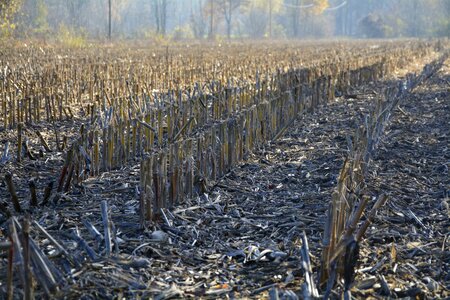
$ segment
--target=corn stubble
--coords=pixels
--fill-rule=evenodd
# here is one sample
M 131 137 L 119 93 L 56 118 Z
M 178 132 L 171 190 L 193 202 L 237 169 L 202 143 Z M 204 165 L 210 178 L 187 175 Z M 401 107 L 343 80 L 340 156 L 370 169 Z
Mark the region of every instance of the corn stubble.
M 365 194 L 365 179 L 370 167 L 370 161 L 383 134 L 383 130 L 388 122 L 391 115 L 402 99 L 420 83 L 440 69 L 449 54 L 445 54 L 438 59 L 425 66 L 422 72 L 417 75 L 409 74 L 405 79 L 392 83 L 377 96 L 374 107 L 358 128 L 352 138 L 348 140 L 349 151 L 339 175 L 336 189 L 331 198 L 328 208 L 322 244 L 322 253 L 319 280 L 319 285 L 325 287 L 325 293 L 324 298 L 328 298 L 338 278 L 342 278 L 344 282 L 343 295 L 345 299 L 351 299 L 350 291 L 359 254 L 359 243 L 364 237 L 370 225 L 374 220 L 378 211 L 389 199 L 388 195 L 382 194 L 372 201 L 369 196 Z M 368 209 L 368 205 L 373 201 L 372 208 Z
M 57 205 L 63 195 L 75 187 L 80 187 L 85 179 L 140 162 L 139 214 L 141 228 L 166 217 L 164 211 L 206 191 L 259 147 L 281 136 L 299 115 L 312 112 L 319 106 L 333 100 L 336 94 L 345 93 L 349 88 L 380 79 L 407 63 L 406 57 L 427 55 L 432 45 L 424 42 L 385 43 L 375 47 L 367 47 L 366 42 L 327 45 L 264 45 L 246 47 L 242 44 L 219 45 L 206 49 L 203 45 L 159 47 L 150 50 L 110 48 L 76 50 L 72 49 L 43 48 L 5 49 L 0 60 L 0 127 L 16 133 L 18 143 L 5 143 L 1 165 L 14 161 L 19 165 L 25 160 L 40 160 L 44 153 L 63 152 L 65 159 L 57 178 L 49 178 L 45 187 L 39 187 L 34 180 L 27 181 L 31 196 L 29 210 L 50 204 Z M 323 243 L 323 253 L 319 287 L 328 282 L 328 293 L 338 276 L 344 276 L 347 291 L 351 284 L 358 244 L 381 206 L 387 201 L 387 195 L 381 195 L 360 225 L 361 220 L 370 200 L 364 193 L 364 175 L 383 128 L 399 98 L 400 86 L 385 91 L 369 119 L 357 131 L 340 175 L 337 188 L 330 202 Z M 64 283 L 60 272 L 42 251 L 29 234 L 31 228 L 37 228 L 68 260 L 72 267 L 81 266 L 79 262 L 40 225 L 26 217 L 21 225 L 17 217 L 24 209 L 18 198 L 13 176 L 7 172 L 5 178 L 14 212 L 7 203 L 0 200 L 0 212 L 9 218 L 9 240 L 0 243 L 0 249 L 8 251 L 8 269 L 7 292 L 10 300 L 13 293 L 12 277 L 15 270 L 19 274 L 26 298 L 32 298 L 35 280 L 49 297 L 57 292 Z M 85 219 L 84 223 L 98 244 L 105 241 L 106 257 L 118 252 L 115 226 L 110 219 L 108 203 L 104 200 L 101 204 L 104 235 Z M 304 233 L 302 253 L 307 279 L 304 297 L 317 297 L 306 237 Z M 70 235 L 87 253 L 92 261 L 101 256 L 75 230 Z M 78 130 L 71 137 L 59 130 L 63 122 L 73 122 Z M 34 137 L 40 144 L 39 156 L 28 141 Z M 411 84 L 430 74 L 422 74 L 407 83 Z M 38 191 L 43 189 L 41 202 Z

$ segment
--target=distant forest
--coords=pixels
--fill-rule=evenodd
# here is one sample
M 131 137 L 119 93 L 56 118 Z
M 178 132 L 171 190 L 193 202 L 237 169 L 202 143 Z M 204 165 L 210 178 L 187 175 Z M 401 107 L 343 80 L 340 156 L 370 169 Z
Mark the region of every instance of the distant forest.
M 70 38 L 91 39 L 170 39 L 174 40 L 207 39 L 274 38 L 272 39 L 302 38 L 358 37 L 365 38 L 424 37 L 450 37 L 450 0 L 253 0 L 1 0 L 0 5 L 0 37 L 51 39 L 66 39 Z

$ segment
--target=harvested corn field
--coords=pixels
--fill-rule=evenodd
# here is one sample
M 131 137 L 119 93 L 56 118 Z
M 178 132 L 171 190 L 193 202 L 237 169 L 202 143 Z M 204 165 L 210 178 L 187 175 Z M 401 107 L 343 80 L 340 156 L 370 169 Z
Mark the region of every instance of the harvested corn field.
M 83 49 L 44 47 L 0 48 L 1 203 L 0 211 L 0 297 L 14 299 L 25 297 L 66 299 L 207 298 L 259 298 L 282 299 L 410 297 L 446 298 L 450 296 L 449 253 L 449 145 L 450 66 L 448 41 L 363 41 L 340 42 L 192 44 L 145 48 L 100 47 Z

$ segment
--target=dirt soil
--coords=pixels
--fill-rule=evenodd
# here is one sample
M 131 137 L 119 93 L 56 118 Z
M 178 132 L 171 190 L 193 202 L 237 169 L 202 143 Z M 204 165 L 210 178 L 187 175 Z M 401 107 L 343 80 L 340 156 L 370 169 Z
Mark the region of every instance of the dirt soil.
M 321 243 L 326 211 L 347 151 L 347 139 L 369 111 L 377 94 L 392 79 L 355 88 L 356 99 L 343 96 L 311 113 L 301 116 L 281 138 L 260 149 L 202 195 L 172 210 L 164 210 L 165 216 L 161 222 L 143 230 L 139 228 L 139 164 L 104 174 L 85 181 L 82 189 L 65 194 L 56 205 L 40 208 L 33 212 L 33 217 L 81 263 L 82 268 L 73 268 L 41 233 L 33 231 L 31 236 L 58 267 L 62 275 L 59 279 L 62 287 L 56 298 L 79 299 L 144 298 L 153 297 L 160 299 L 192 297 L 217 298 L 267 298 L 276 292 L 281 299 L 295 299 L 299 297 L 303 280 L 300 253 L 300 235 L 305 232 L 309 240 L 314 272 L 320 265 Z M 389 195 L 388 204 L 382 208 L 361 244 L 361 253 L 352 295 L 357 298 L 390 296 L 394 298 L 409 297 L 450 298 L 450 205 L 449 147 L 450 125 L 450 60 L 447 60 L 442 69 L 411 92 L 395 111 L 370 167 L 367 182 L 367 194 L 375 198 L 383 192 Z M 103 233 L 100 205 L 101 200 L 108 200 L 117 238 L 112 256 L 104 259 L 104 243 L 93 238 L 82 221 L 87 220 Z M 24 165 L 14 178 L 18 181 L 37 175 L 50 161 L 39 161 Z M 0 253 L 0 298 L 5 294 L 6 256 Z M 76 230 L 94 253 L 95 259 L 89 258 L 85 247 L 71 235 Z M 56 154 L 47 158 L 56 162 L 51 171 L 58 175 L 63 159 Z M 426 62 L 420 62 L 398 73 L 400 77 L 408 71 L 419 71 Z M 3 183 L 0 195 L 5 199 L 9 195 Z M 37 286 L 36 297 L 44 295 Z M 26 193 L 19 190 L 19 197 L 27 197 Z M 17 299 L 21 298 L 21 291 L 17 290 Z

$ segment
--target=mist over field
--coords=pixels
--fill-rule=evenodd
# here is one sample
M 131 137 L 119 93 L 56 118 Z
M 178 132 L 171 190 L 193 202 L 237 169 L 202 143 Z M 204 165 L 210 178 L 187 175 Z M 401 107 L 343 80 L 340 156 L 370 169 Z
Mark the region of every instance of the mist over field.
M 0 37 L 33 38 L 46 40 L 75 38 L 92 40 L 119 39 L 153 40 L 158 39 L 183 40 L 260 38 L 285 39 L 301 39 L 343 37 L 372 38 L 423 37 L 448 37 L 450 33 L 450 1 L 444 0 L 252 0 L 61 0 L 5 0 L 0 5 Z

